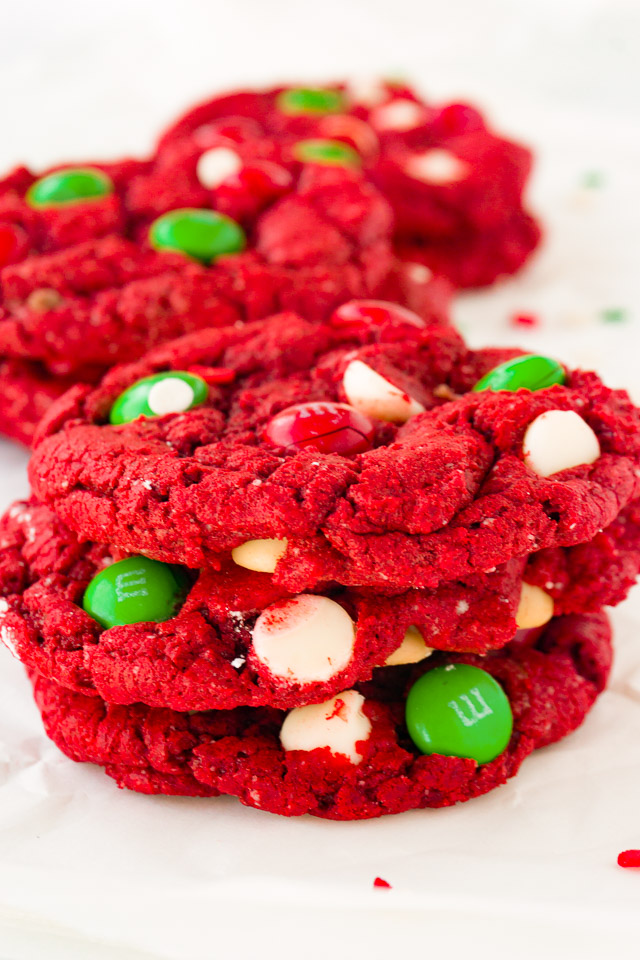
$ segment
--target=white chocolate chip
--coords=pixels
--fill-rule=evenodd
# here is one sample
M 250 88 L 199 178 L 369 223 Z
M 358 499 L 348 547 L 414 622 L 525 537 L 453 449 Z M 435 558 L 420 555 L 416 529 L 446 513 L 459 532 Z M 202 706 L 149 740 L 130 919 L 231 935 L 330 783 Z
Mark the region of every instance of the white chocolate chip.
M 235 151 L 225 147 L 217 147 L 206 151 L 201 155 L 198 161 L 196 171 L 200 184 L 207 189 L 215 189 L 231 176 L 239 172 L 243 165 L 241 158 Z
M 433 649 L 427 646 L 421 633 L 415 626 L 409 626 L 399 647 L 388 656 L 385 662 L 385 666 L 390 666 L 414 663 L 418 662 L 428 657 L 433 653 Z
M 232 559 L 238 566 L 257 572 L 274 573 L 276 565 L 287 549 L 287 538 L 281 539 L 256 539 L 245 542 L 232 550 Z
M 430 184 L 443 185 L 460 181 L 466 177 L 470 169 L 469 164 L 461 160 L 449 151 L 438 148 L 434 148 L 419 154 L 415 154 L 408 159 L 405 166 L 405 171 L 410 177 Z
M 274 676 L 281 677 L 299 683 L 319 682 L 328 680 L 343 670 L 352 658 L 355 638 L 354 623 L 344 609 L 334 601 L 326 597 L 307 594 L 301 594 L 294 598 L 272 605 L 261 613 L 252 631 L 253 646 L 255 654 Z
M 539 587 L 523 582 L 519 605 L 515 617 L 518 628 L 523 629 L 528 629 L 542 626 L 550 621 L 554 614 L 554 603 L 553 598 Z
M 161 416 L 166 414 L 186 411 L 194 401 L 194 392 L 192 388 L 186 381 L 176 377 L 167 376 L 153 385 L 150 390 L 147 399 L 148 406 L 154 414 Z
M 361 413 L 381 420 L 395 422 L 404 422 L 414 415 L 424 412 L 425 408 L 417 401 L 387 380 L 366 364 L 359 360 L 353 360 L 348 365 L 343 376 L 343 388 L 350 404 Z
M 374 110 L 370 119 L 372 126 L 379 131 L 404 131 L 416 128 L 424 124 L 426 116 L 424 108 L 414 101 L 406 99 L 396 99 Z
M 544 477 L 581 465 L 593 463 L 601 454 L 598 438 L 589 425 L 574 411 L 551 410 L 540 415 L 529 425 L 524 436 L 523 449 L 525 463 L 537 474 Z
M 352 103 L 371 108 L 378 105 L 388 99 L 389 95 L 388 91 L 382 82 L 374 77 L 355 77 L 348 81 L 346 91 L 348 98 Z
M 280 740 L 285 751 L 299 750 L 308 751 L 328 746 L 332 753 L 345 756 L 354 764 L 360 764 L 362 756 L 355 747 L 357 743 L 368 739 L 372 729 L 370 719 L 363 713 L 364 697 L 354 690 L 348 690 L 321 704 L 316 704 L 295 708 L 286 717 L 280 732 Z

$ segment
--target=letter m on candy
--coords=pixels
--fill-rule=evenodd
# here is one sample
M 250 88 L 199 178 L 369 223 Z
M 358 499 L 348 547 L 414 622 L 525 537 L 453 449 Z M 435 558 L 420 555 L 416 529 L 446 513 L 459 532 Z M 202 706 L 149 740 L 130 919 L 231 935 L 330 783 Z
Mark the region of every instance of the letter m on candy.
M 458 698 L 449 702 L 448 706 L 453 709 L 460 720 L 465 727 L 469 727 L 474 725 L 480 720 L 492 714 L 493 712 L 480 693 L 478 687 L 474 687 L 469 690 L 469 695 L 465 694 L 461 694 Z

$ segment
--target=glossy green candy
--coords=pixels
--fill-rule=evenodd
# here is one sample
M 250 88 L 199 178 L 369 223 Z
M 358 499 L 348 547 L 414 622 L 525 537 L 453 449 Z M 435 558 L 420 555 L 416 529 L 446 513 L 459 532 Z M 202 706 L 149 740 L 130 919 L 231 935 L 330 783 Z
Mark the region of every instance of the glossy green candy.
M 26 203 L 35 208 L 44 208 L 53 207 L 90 200 L 98 200 L 113 193 L 114 187 L 110 178 L 100 170 L 92 168 L 76 168 L 56 171 L 36 181 L 29 189 L 26 195 Z
M 169 371 L 146 377 L 136 382 L 119 396 L 110 412 L 110 423 L 115 424 L 124 424 L 135 420 L 142 416 L 151 417 L 162 416 L 171 413 L 183 412 L 205 402 L 208 396 L 208 388 L 206 382 L 200 377 L 184 371 Z
M 565 370 L 556 360 L 540 355 L 527 355 L 514 358 L 496 367 L 479 380 L 472 389 L 476 391 L 490 390 L 495 391 L 515 391 L 519 389 L 527 389 L 533 391 L 564 383 L 566 378 Z
M 336 166 L 360 166 L 361 162 L 360 156 L 352 147 L 338 140 L 322 139 L 309 139 L 297 142 L 293 149 L 293 154 L 296 159 L 304 163 L 312 163 Z
M 503 752 L 511 738 L 513 718 L 509 701 L 502 688 L 490 674 L 479 668 L 465 664 L 450 664 L 428 671 L 411 687 L 406 704 L 406 724 L 413 743 L 425 754 L 436 754 L 474 759 L 479 763 L 487 763 Z
M 149 234 L 151 245 L 158 250 L 169 250 L 178 252 L 205 263 L 209 263 L 222 255 L 241 252 L 246 247 L 246 237 L 242 228 L 231 218 L 211 210 L 190 208 L 175 209 L 159 217 L 151 226 Z
M 289 115 L 321 114 L 340 113 L 346 109 L 346 103 L 344 95 L 338 91 L 314 88 L 302 88 L 283 91 L 278 97 L 276 102 L 279 110 Z
M 94 619 L 106 628 L 133 623 L 165 621 L 174 615 L 187 593 L 188 583 L 186 576 L 180 568 L 141 556 L 133 556 L 113 564 L 102 571 L 90 582 L 83 599 L 83 609 Z

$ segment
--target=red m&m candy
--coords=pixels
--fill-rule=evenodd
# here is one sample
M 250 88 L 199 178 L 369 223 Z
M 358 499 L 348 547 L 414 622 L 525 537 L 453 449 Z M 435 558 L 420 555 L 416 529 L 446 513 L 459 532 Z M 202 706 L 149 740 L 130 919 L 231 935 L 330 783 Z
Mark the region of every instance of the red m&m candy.
M 216 189 L 216 205 L 219 210 L 237 218 L 253 215 L 286 193 L 291 187 L 292 177 L 288 170 L 280 165 L 267 161 L 253 161 L 228 177 Z
M 367 417 L 346 404 L 331 402 L 310 402 L 292 406 L 275 415 L 266 426 L 263 432 L 263 438 L 276 446 L 300 449 L 312 449 L 322 453 L 349 455 L 365 452 L 371 448 L 374 434 L 373 424 Z
M 361 332 L 374 328 L 381 330 L 390 327 L 396 328 L 409 327 L 414 331 L 425 327 L 425 323 L 419 315 L 410 310 L 390 302 L 373 300 L 353 300 L 339 306 L 333 313 L 330 319 L 332 325 L 353 333 Z
M 0 224 L 0 268 L 17 261 L 26 250 L 26 236 L 20 228 L 12 224 Z

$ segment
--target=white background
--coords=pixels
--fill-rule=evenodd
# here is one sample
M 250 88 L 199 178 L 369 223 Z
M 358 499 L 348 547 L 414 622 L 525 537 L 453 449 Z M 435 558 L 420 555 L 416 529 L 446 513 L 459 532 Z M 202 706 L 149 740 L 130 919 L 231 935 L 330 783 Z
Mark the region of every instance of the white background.
M 487 797 L 456 809 L 357 824 L 288 821 L 245 809 L 232 800 L 205 802 L 124 795 L 96 769 L 70 764 L 44 738 L 19 666 L 0 650 L 0 959 L 68 958 L 323 958 L 338 952 L 380 958 L 418 952 L 426 956 L 529 957 L 543 949 L 549 957 L 632 955 L 637 946 L 640 875 L 614 865 L 619 850 L 640 846 L 639 798 L 640 598 L 637 593 L 614 615 L 619 648 L 613 684 L 580 732 L 528 760 L 516 781 Z M 610 384 L 627 387 L 640 401 L 638 313 L 639 27 L 638 5 L 617 0 L 397 0 L 172 2 L 70 0 L 5 2 L 0 27 L 0 170 L 24 161 L 38 169 L 53 162 L 148 152 L 156 134 L 177 112 L 213 91 L 239 85 L 381 74 L 412 77 L 432 99 L 468 97 L 488 110 L 496 126 L 533 144 L 539 157 L 529 198 L 548 228 L 545 247 L 519 279 L 459 300 L 454 314 L 472 343 L 510 342 L 551 353 L 574 365 L 597 366 Z M 0 443 L 0 509 L 26 492 L 25 453 Z M 514 329 L 508 319 L 516 312 L 535 312 L 541 323 L 534 330 Z M 606 325 L 600 315 L 611 307 L 625 310 L 625 322 Z M 586 190 L 582 180 L 593 171 L 602 175 L 603 187 Z M 372 890 L 374 876 L 387 878 L 394 890 Z

